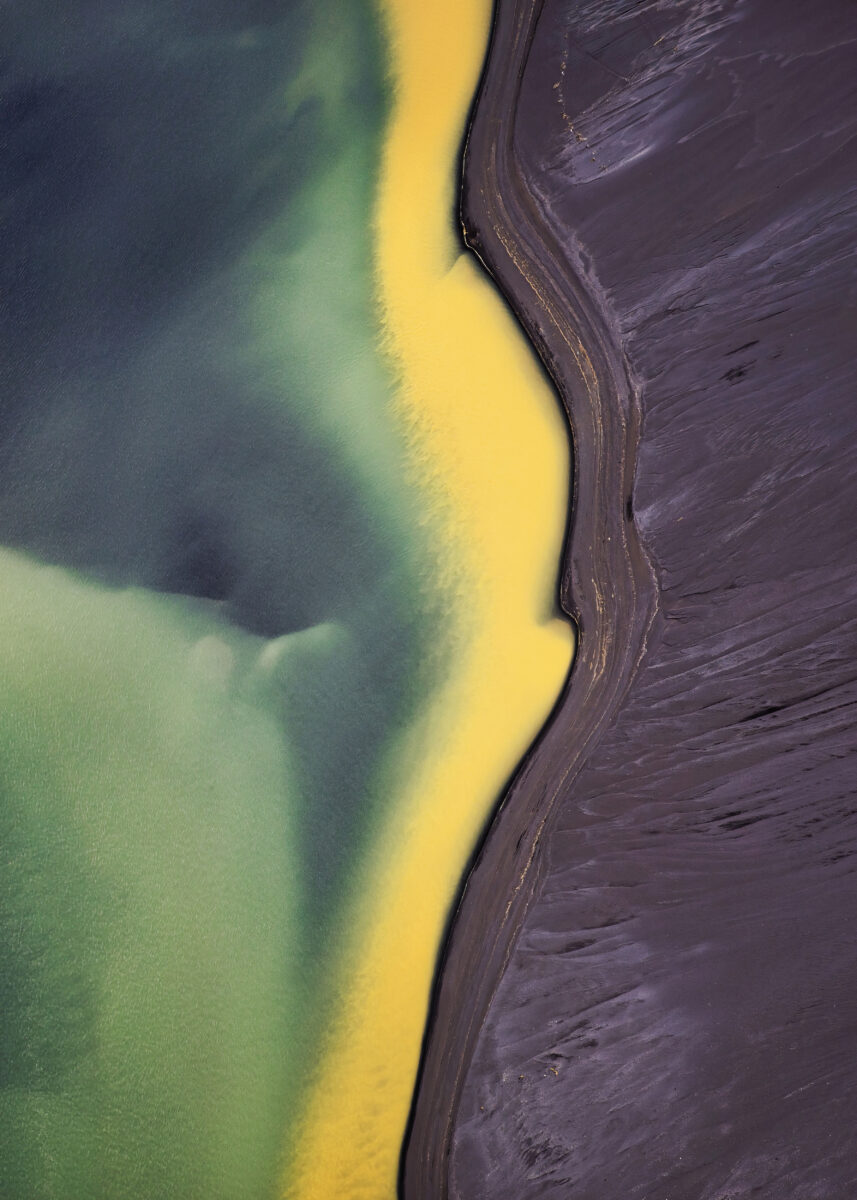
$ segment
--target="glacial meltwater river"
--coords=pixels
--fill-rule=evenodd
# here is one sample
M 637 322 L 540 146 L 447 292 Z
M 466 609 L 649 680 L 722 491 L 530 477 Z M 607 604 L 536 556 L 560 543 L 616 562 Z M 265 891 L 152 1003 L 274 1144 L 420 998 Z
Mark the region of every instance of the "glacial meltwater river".
M 489 30 L 489 3 L 288 3 L 149 0 L 136 6 L 34 2 L 5 14 L 2 305 L 4 380 L 0 425 L 0 747 L 3 831 L 0 864 L 0 1192 L 20 1200 L 262 1200 L 269 1197 L 391 1197 L 440 935 L 471 849 L 506 780 L 552 706 L 570 664 L 571 630 L 555 613 L 556 576 L 568 497 L 568 447 L 559 408 L 534 355 L 475 259 L 462 251 L 455 224 L 457 161 Z

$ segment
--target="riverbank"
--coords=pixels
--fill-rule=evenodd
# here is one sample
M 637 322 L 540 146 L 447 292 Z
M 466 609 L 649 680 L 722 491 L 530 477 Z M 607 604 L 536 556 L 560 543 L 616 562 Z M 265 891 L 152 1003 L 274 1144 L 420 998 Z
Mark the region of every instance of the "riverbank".
M 655 567 L 657 610 L 641 659 L 583 763 L 564 781 L 536 852 L 542 875 L 461 1071 L 460 1097 L 431 1194 L 465 1200 L 601 1200 L 605 1197 L 842 1196 L 853 1194 L 857 1173 L 850 1113 L 855 1084 L 854 1022 L 857 825 L 853 797 L 857 575 L 854 374 L 854 239 L 857 217 L 855 23 L 838 0 L 803 8 L 771 2 L 569 6 L 549 0 L 543 5 L 504 3 L 494 87 L 518 90 L 510 117 L 487 85 L 488 110 L 503 120 L 514 171 L 499 164 L 493 187 L 507 206 L 516 259 L 543 293 L 535 329 L 552 325 L 553 275 L 576 280 L 596 318 L 587 330 L 585 303 L 570 309 L 602 394 L 633 431 L 635 395 L 642 415 L 632 489 L 586 494 L 612 509 L 612 530 L 576 517 L 571 547 L 571 599 L 580 609 L 590 593 L 568 697 L 573 699 L 600 595 L 620 639 L 635 627 L 614 546 L 620 519 L 637 530 Z M 583 468 L 610 418 L 588 432 L 586 403 L 572 414 Z M 532 257 L 526 230 L 535 224 L 551 234 Z M 472 964 L 457 1003 L 475 1001 Z M 598 567 L 609 565 L 617 582 L 608 594 Z M 485 259 L 507 262 L 488 234 Z M 527 294 L 519 279 L 510 295 L 517 305 Z M 577 513 L 587 504 L 581 474 Z

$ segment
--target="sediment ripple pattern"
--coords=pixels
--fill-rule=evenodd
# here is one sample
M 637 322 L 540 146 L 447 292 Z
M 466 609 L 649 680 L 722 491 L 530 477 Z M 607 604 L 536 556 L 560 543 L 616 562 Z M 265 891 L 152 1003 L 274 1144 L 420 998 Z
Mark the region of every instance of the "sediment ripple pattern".
M 808 7 L 753 0 L 731 5 L 690 1 L 666 7 L 604 3 L 537 6 L 510 137 L 533 202 L 598 305 L 639 389 L 643 424 L 630 512 L 655 564 L 660 606 L 640 667 L 580 773 L 565 784 L 542 850 L 543 881 L 482 1025 L 455 1116 L 447 1184 L 451 1196 L 550 1200 L 669 1196 L 674 1200 L 852 1196 L 857 1180 L 853 1135 L 857 807 L 854 796 L 857 545 L 854 534 L 854 236 L 857 217 L 854 104 L 857 27 L 850 7 L 830 0 Z

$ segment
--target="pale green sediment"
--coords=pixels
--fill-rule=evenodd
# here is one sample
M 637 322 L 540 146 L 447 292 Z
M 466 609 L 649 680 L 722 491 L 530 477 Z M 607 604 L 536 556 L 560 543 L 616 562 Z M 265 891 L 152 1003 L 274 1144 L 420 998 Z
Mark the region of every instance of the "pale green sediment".
M 413 492 L 390 409 L 395 383 L 380 351 L 371 227 L 388 99 L 377 16 L 366 2 L 293 4 L 269 24 L 241 6 L 145 3 L 131 16 L 37 1 L 11 14 L 12 78 L 24 100 L 6 153 L 14 185 L 1 193 L 21 316 L 0 419 L 0 539 L 21 548 L 0 553 L 0 1195 L 23 1200 L 264 1200 L 277 1192 L 281 1163 L 333 1005 L 338 952 L 346 941 L 359 866 L 394 801 L 390 761 L 437 673 L 447 645 L 419 499 Z
M 0 560 L 0 741 L 3 747 L 3 930 L 4 1090 L 0 1142 L 6 1195 L 57 1200 L 205 1195 L 229 1200 L 266 1194 L 280 1139 L 284 1093 L 295 1068 L 289 1051 L 296 973 L 294 915 L 302 880 L 291 832 L 295 797 L 281 735 L 259 701 L 260 677 L 278 665 L 258 661 L 265 644 L 185 604 L 135 590 L 115 594 L 5 552 Z

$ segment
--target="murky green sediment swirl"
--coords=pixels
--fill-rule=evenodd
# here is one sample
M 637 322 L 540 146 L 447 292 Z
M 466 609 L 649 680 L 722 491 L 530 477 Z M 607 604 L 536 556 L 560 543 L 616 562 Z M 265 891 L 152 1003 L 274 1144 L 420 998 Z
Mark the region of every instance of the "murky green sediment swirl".
M 401 451 L 387 413 L 391 385 L 377 350 L 369 230 L 387 102 L 375 14 L 368 3 L 173 2 L 56 5 L 37 0 L 4 13 L 8 53 L 2 83 L 6 173 L 2 196 L 3 375 L 0 440 L 0 557 L 0 901 L 0 1194 L 19 1200 L 244 1200 L 274 1195 L 286 1132 L 297 1108 L 326 1002 L 324 969 L 353 867 L 383 807 L 384 758 L 425 683 L 427 656 L 419 628 L 438 641 L 414 500 L 404 480 Z

